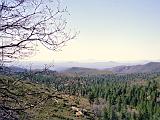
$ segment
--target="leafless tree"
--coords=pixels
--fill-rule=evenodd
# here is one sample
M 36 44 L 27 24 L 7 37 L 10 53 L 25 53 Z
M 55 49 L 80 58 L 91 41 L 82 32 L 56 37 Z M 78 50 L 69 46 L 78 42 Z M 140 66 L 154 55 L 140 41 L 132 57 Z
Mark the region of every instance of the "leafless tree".
M 69 14 L 66 8 L 62 5 L 60 0 L 0 0 L 0 55 L 1 59 L 0 63 L 3 67 L 4 62 L 9 62 L 15 59 L 20 58 L 27 57 L 37 50 L 37 46 L 41 45 L 51 50 L 56 51 L 60 49 L 64 46 L 66 42 L 76 37 L 77 33 L 72 34 L 70 29 L 68 29 L 66 19 Z M 16 119 L 17 111 L 23 111 L 31 107 L 37 106 L 41 103 L 55 96 L 49 95 L 33 106 L 25 107 L 13 108 L 9 107 L 1 103 L 2 99 L 0 102 L 0 116 L 5 119 Z M 9 81 L 7 84 L 2 79 L 0 82 L 0 92 L 0 99 L 4 96 L 3 102 L 5 103 L 9 99 L 16 100 L 18 103 L 18 99 L 19 99 L 25 95 L 18 95 L 14 93 L 7 87 L 5 87 L 9 85 Z M 30 70 L 30 74 L 21 78 L 12 82 L 15 87 L 21 79 L 31 77 L 32 74 Z M 46 72 L 52 65 L 45 65 L 44 71 Z M 42 93 L 34 93 L 28 94 L 31 92 L 25 92 L 26 95 L 40 94 Z M 33 73 L 34 76 L 40 71 Z
M 2 57 L 2 61 L 9 61 L 18 58 L 28 57 L 30 55 L 36 50 L 37 46 L 42 45 L 49 49 L 50 50 L 56 51 L 58 50 L 65 45 L 66 42 L 76 37 L 77 33 L 75 32 L 72 34 L 70 29 L 68 29 L 66 18 L 67 18 L 69 14 L 67 10 L 67 8 L 62 5 L 60 0 L 1 0 L 0 3 L 0 39 L 1 43 L 0 48 L 0 56 Z

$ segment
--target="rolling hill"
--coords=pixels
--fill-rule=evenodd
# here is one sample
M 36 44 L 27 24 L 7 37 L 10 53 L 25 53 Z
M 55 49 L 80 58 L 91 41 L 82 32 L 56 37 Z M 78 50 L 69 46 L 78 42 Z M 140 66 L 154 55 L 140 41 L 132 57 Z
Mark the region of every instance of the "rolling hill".
M 108 68 L 105 70 L 109 70 L 113 72 L 114 73 L 140 73 L 155 72 L 160 72 L 160 62 L 149 62 L 149 63 L 142 65 L 127 66 L 119 66 L 111 68 L 108 69 Z
M 113 73 L 107 70 L 101 70 L 89 68 L 77 67 L 73 67 L 71 68 L 70 68 L 61 72 L 62 73 L 70 75 L 74 75 L 78 74 L 79 75 L 95 75 L 105 74 L 109 74 Z

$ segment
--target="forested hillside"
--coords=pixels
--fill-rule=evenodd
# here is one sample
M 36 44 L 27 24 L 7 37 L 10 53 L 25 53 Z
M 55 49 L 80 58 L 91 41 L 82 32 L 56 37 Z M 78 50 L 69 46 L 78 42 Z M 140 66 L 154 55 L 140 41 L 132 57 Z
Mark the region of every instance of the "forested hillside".
M 159 120 L 160 116 L 160 73 L 145 73 L 123 74 L 110 74 L 94 75 L 82 76 L 77 74 L 76 76 L 68 76 L 63 74 L 53 73 L 48 74 L 40 74 L 34 75 L 31 80 L 32 82 L 42 84 L 42 83 L 54 88 L 58 91 L 64 94 L 77 96 L 77 98 L 85 97 L 89 102 L 89 106 L 91 107 L 91 111 L 94 115 L 94 119 L 115 120 Z
M 89 120 L 94 119 L 94 114 L 89 110 L 91 109 L 88 100 L 83 97 L 79 97 L 71 95 L 65 94 L 63 92 L 59 92 L 53 87 L 51 88 L 44 84 L 40 84 L 32 83 L 31 81 L 22 79 L 22 80 L 15 78 L 15 76 L 9 77 L 7 77 L 3 75 L 4 76 L 0 76 L 0 120 Z
M 160 72 L 160 62 L 152 62 L 142 65 L 127 66 L 119 66 L 108 69 L 106 70 L 109 70 L 115 73 L 140 73 L 155 72 Z

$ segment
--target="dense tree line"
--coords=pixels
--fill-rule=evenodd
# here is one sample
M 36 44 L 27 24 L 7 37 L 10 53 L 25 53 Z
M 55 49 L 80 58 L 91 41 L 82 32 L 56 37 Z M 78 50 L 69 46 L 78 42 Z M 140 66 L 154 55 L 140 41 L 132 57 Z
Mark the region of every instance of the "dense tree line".
M 110 74 L 106 75 L 78 76 L 80 75 L 72 76 L 61 75 L 56 73 L 52 74 L 37 74 L 32 77 L 32 82 L 42 83 L 46 84 L 55 88 L 59 91 L 72 95 L 81 96 L 88 98 L 91 105 L 95 114 L 95 117 L 106 120 L 158 120 L 160 117 L 160 85 L 159 83 L 160 73 L 146 73 L 124 74 Z

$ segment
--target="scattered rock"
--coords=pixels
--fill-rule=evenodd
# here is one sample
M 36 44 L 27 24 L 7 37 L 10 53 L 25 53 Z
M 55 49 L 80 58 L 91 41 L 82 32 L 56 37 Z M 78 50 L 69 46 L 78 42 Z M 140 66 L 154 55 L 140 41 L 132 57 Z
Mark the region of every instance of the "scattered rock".
M 57 99 L 54 99 L 54 101 L 58 104 L 59 103 Z
M 76 107 L 73 106 L 71 107 L 73 111 L 78 112 L 80 110 Z
M 80 111 L 77 111 L 79 112 L 76 112 L 76 117 L 84 116 L 82 115 L 84 114 Z

